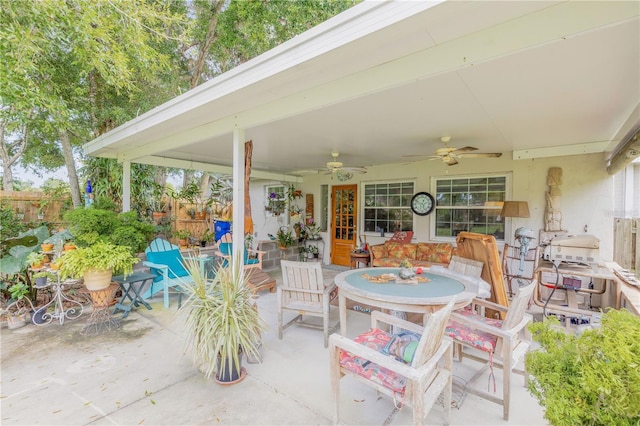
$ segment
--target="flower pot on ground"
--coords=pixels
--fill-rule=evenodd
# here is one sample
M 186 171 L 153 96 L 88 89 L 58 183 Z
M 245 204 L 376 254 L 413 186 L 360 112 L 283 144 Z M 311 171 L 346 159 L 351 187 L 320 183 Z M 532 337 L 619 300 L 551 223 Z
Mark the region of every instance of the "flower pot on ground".
M 45 323 L 44 316 L 46 313 L 46 308 L 42 308 L 33 310 L 30 311 L 31 319 L 33 323 L 38 325 L 43 324 Z
M 131 251 L 129 247 L 103 242 L 99 242 L 88 247 L 82 247 L 64 254 L 64 261 L 60 268 L 60 277 L 64 279 L 69 277 L 74 278 L 84 278 L 84 283 L 87 288 L 91 290 L 97 290 L 107 288 L 111 282 L 112 273 L 125 275 L 126 276 L 132 274 L 134 265 L 140 261 Z
M 41 244 L 41 250 L 44 252 L 53 252 L 54 246 L 54 244 L 52 243 L 45 243 Z
M 191 232 L 189 230 L 185 229 L 179 229 L 181 230 L 177 230 L 174 234 L 174 237 L 178 240 L 178 244 L 182 247 L 187 247 L 188 245 L 189 237 L 191 236 Z
M 247 284 L 247 279 L 241 266 L 224 268 L 220 268 L 214 278 L 209 278 L 197 260 L 187 259 L 184 264 L 193 281 L 184 281 L 181 285 L 188 298 L 178 312 L 187 335 L 186 345 L 194 360 L 194 364 L 201 366 L 207 378 L 214 374 L 218 382 L 234 381 L 242 378 L 241 352 L 259 359 L 260 333 L 266 325 L 259 315 L 252 293 Z M 235 370 L 235 375 L 230 371 Z

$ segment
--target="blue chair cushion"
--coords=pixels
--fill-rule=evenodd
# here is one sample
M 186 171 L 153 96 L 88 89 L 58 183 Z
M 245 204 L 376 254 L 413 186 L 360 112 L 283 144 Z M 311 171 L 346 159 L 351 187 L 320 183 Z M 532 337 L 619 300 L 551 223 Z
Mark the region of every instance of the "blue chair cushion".
M 179 249 L 172 250 L 146 253 L 147 258 L 150 262 L 158 264 L 167 265 L 168 267 L 168 274 L 169 278 L 173 278 L 187 276 L 188 272 L 184 267 L 182 263 L 183 259 Z M 155 268 L 150 268 L 152 272 L 158 276 L 154 280 L 154 282 L 158 282 L 162 280 L 162 271 Z
M 222 254 L 229 256 L 231 252 L 232 248 L 232 243 L 225 242 L 221 242 L 220 244 L 219 242 L 219 249 Z M 245 247 L 244 253 L 245 265 L 255 264 L 259 263 L 259 260 L 255 258 L 249 258 L 247 249 Z M 223 262 L 223 267 L 224 267 L 228 266 L 227 265 L 226 259 L 224 263 Z

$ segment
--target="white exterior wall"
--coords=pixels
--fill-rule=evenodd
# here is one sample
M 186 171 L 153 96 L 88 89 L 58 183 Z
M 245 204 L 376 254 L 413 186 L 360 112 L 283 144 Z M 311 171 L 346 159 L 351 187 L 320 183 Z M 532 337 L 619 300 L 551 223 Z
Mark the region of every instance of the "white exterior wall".
M 344 183 L 333 180 L 328 175 L 312 175 L 304 177 L 304 183 L 295 186 L 305 193 L 314 193 L 315 216 L 320 217 L 320 185 L 359 184 L 358 192 L 361 197 L 363 183 L 395 180 L 402 181 L 411 180 L 415 182 L 414 192 L 423 191 L 435 193 L 432 177 L 450 177 L 492 173 L 511 173 L 511 193 L 506 196 L 509 200 L 528 201 L 531 218 L 518 219 L 512 228 L 508 220 L 505 238 L 510 241 L 516 227 L 524 226 L 537 231 L 544 228 L 545 194 L 548 189 L 547 176 L 549 167 L 559 167 L 563 169 L 560 202 L 562 214 L 562 227 L 571 233 L 583 233 L 585 229 L 600 239 L 600 255 L 603 260 L 612 260 L 613 250 L 614 187 L 613 177 L 607 174 L 602 154 L 593 154 L 522 160 L 512 160 L 509 152 L 498 159 L 462 159 L 459 165 L 448 166 L 438 161 L 427 160 L 418 162 L 390 164 L 382 166 L 368 167 L 368 173 L 359 175 Z M 254 181 L 251 186 L 252 209 L 257 241 L 267 239 L 267 233 L 275 234 L 279 226 L 287 225 L 285 214 L 275 218 L 263 212 L 265 200 L 264 186 L 275 182 L 265 181 Z M 434 215 L 423 217 L 414 215 L 414 241 L 433 241 L 430 227 Z M 372 245 L 389 239 L 390 233 L 383 238 L 372 233 L 367 235 L 367 241 Z M 325 251 L 325 262 L 328 258 L 328 234 L 323 235 L 327 247 Z M 362 224 L 362 204 L 359 200 L 359 219 Z M 304 205 L 304 196 L 300 203 Z

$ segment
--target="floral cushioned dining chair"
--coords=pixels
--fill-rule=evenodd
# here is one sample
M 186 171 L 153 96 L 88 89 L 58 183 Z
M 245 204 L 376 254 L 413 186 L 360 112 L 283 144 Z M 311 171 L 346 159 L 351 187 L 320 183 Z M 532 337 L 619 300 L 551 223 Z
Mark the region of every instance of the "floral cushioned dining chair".
M 460 311 L 453 313 L 446 329 L 445 334 L 453 339 L 455 343 L 455 351 L 461 361 L 466 358 L 482 363 L 481 369 L 469 381 L 465 388 L 468 393 L 474 394 L 503 406 L 503 417 L 506 422 L 509 418 L 510 398 L 510 384 L 512 371 L 524 375 L 526 384 L 527 376 L 525 371 L 516 369 L 516 364 L 522 361 L 531 344 L 531 340 L 526 327 L 532 320 L 532 316 L 525 313 L 537 282 L 535 279 L 532 284 L 521 288 L 510 304 L 509 308 L 478 298 L 474 298 L 471 306 Z M 477 314 L 477 307 L 486 307 L 507 313 L 504 320 L 490 318 Z M 503 370 L 502 397 L 496 396 L 496 386 L 492 368 L 496 365 Z M 494 392 L 489 392 L 473 387 L 474 383 L 488 370 L 489 371 L 488 386 Z M 464 349 L 476 349 L 487 354 L 486 358 L 475 352 Z
M 452 358 L 452 346 L 450 338 L 443 336 L 446 325 L 454 305 L 454 300 L 430 316 L 424 327 L 378 311 L 373 311 L 371 317 L 371 329 L 352 340 L 337 334 L 330 335 L 330 349 L 331 379 L 334 398 L 334 424 L 339 423 L 340 378 L 345 375 L 349 375 L 361 382 L 392 398 L 396 407 L 401 408 L 405 405 L 412 407 L 414 424 L 421 424 L 441 393 L 444 393 L 444 413 L 446 421 L 450 411 L 452 378 L 451 374 Z M 391 334 L 383 330 L 383 323 L 405 331 L 397 334 Z M 406 336 L 413 333 L 420 338 L 415 345 L 415 338 Z

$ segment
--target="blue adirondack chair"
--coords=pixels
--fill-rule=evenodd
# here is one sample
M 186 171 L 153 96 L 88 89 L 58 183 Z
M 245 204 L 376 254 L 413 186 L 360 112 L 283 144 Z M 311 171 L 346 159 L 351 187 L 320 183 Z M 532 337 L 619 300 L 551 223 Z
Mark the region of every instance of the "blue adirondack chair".
M 192 280 L 183 264 L 184 257 L 177 246 L 162 238 L 155 238 L 145 250 L 147 260 L 142 263 L 150 268 L 151 272 L 157 275 L 149 288 L 142 297 L 147 300 L 160 291 L 164 291 L 164 307 L 169 308 L 169 292 L 171 288 L 178 293 L 178 308 L 181 304 L 182 294 L 179 283 Z M 208 259 L 206 255 L 202 255 L 198 258 L 200 262 L 204 262 Z
M 227 234 L 220 239 L 218 245 L 218 249 L 215 254 L 221 259 L 220 267 L 227 267 L 231 261 L 232 243 L 230 234 Z M 245 246 L 244 253 L 244 270 L 254 268 L 262 269 L 262 261 L 263 255 L 267 252 L 256 250 L 247 250 Z

